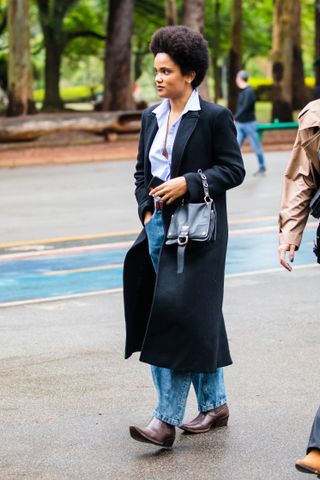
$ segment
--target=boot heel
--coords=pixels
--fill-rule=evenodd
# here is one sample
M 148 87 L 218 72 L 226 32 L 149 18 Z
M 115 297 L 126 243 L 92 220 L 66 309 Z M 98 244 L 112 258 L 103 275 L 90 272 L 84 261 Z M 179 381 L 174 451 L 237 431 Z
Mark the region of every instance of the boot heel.
M 163 448 L 171 448 L 173 445 L 175 438 L 168 440 L 165 442 L 164 441 Z
M 219 428 L 222 427 L 227 426 L 229 417 L 227 416 L 219 418 L 218 418 L 215 424 L 215 428 Z

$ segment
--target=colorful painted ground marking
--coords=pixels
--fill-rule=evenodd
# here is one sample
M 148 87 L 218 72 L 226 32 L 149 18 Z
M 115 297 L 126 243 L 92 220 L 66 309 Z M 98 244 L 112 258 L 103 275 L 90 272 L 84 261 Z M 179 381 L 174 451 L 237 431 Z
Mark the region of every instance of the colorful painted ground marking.
M 62 297 L 121 288 L 122 284 L 122 266 L 125 255 L 135 236 L 135 232 L 128 232 L 124 234 L 91 236 L 78 239 L 64 239 L 40 242 L 42 241 L 0 246 L 0 306 L 12 302 Z M 252 219 L 251 222 L 246 221 L 234 223 L 230 232 L 226 269 L 226 274 L 233 274 L 270 269 L 278 267 L 277 250 L 277 229 L 274 223 L 270 225 Z M 310 223 L 304 235 L 303 245 L 296 256 L 295 266 L 315 263 L 315 259 L 312 249 L 315 226 Z

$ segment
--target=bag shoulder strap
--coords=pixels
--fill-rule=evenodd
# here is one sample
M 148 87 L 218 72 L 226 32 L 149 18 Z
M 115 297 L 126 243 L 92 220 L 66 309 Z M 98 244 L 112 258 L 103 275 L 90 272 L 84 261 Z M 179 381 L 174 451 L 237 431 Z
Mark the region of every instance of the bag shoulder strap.
M 213 199 L 210 197 L 209 188 L 206 175 L 205 175 L 201 169 L 198 169 L 198 172 L 197 172 L 200 176 L 201 178 L 204 191 L 204 200 L 206 204 L 213 202 Z

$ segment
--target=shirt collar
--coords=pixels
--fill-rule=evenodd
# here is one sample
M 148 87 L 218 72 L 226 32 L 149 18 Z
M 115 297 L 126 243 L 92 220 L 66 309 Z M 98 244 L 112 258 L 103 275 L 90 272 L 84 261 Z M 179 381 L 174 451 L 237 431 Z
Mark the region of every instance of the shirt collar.
M 201 110 L 201 109 L 198 90 L 194 89 L 191 94 L 180 117 L 185 114 L 189 111 L 197 111 Z M 158 121 L 164 116 L 167 115 L 170 110 L 170 106 L 169 99 L 165 99 L 151 112 L 155 113 Z

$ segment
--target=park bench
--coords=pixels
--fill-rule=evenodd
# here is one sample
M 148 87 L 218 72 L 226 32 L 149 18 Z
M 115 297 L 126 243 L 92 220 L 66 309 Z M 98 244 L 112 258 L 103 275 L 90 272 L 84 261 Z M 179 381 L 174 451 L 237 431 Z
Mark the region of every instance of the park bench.
M 257 130 L 260 140 L 262 140 L 263 134 L 266 131 L 292 129 L 297 129 L 298 127 L 298 122 L 283 122 L 275 121 L 272 123 L 258 123 L 257 126 Z

